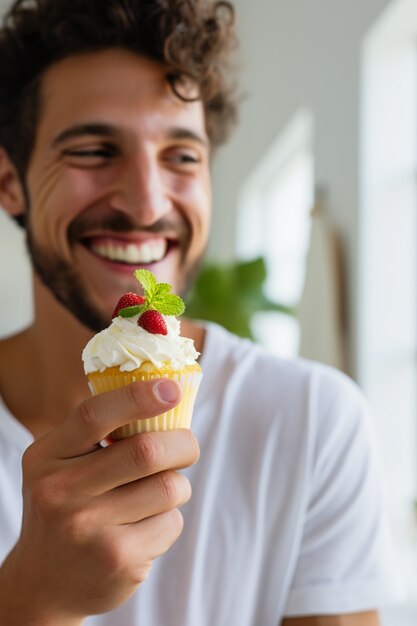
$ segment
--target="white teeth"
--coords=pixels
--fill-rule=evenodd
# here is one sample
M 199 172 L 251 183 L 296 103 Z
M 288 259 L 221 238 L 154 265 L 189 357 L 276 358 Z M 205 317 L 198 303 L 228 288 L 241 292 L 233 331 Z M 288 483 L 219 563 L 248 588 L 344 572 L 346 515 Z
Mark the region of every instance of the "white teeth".
M 105 248 L 107 256 L 112 260 L 116 260 L 117 258 L 117 248 L 113 248 L 109 245 L 108 244 Z
M 145 244 L 141 246 L 141 258 L 143 262 L 148 263 L 149 263 L 150 260 L 152 255 L 152 251 L 151 246 L 147 245 L 149 244 Z
M 91 248 L 95 253 L 104 258 L 115 261 L 119 261 L 132 264 L 149 263 L 161 260 L 166 255 L 167 243 L 165 240 L 159 240 L 157 241 L 151 241 L 140 244 L 133 244 L 131 243 L 126 246 L 117 245 L 113 245 L 109 243 L 103 244 L 98 244 L 92 243 Z
M 134 244 L 129 244 L 125 252 L 127 261 L 130 263 L 135 263 L 137 256 L 137 248 Z

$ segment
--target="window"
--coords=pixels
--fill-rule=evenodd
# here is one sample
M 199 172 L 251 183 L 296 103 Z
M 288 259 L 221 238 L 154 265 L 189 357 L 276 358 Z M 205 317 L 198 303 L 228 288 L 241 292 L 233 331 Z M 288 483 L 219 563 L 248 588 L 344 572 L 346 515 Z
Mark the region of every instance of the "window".
M 387 488 L 393 516 L 395 533 L 409 585 L 417 593 L 416 547 L 414 503 L 417 491 L 417 205 L 417 3 L 401 0 L 392 4 L 368 35 L 363 48 L 360 219 L 359 265 L 362 270 L 359 292 L 359 357 L 358 368 L 359 382 L 372 405 L 381 442 L 387 476 Z M 401 624 L 398 616 L 388 623 Z
M 249 258 L 261 255 L 265 258 L 268 271 L 266 295 L 274 301 L 292 307 L 298 303 L 303 287 L 306 257 L 308 250 L 310 227 L 310 214 L 313 203 L 314 189 L 313 148 L 313 130 L 312 117 L 309 111 L 302 110 L 295 115 L 261 161 L 243 188 L 239 206 L 238 229 L 238 257 Z M 299 332 L 297 321 L 290 316 L 276 313 L 258 313 L 253 320 L 253 330 L 256 337 L 275 353 L 285 356 L 295 356 L 298 350 Z

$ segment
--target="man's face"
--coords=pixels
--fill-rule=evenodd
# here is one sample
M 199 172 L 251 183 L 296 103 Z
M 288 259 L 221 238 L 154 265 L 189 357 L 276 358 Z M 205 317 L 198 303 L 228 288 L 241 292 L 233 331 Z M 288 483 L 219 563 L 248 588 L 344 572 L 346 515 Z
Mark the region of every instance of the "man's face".
M 118 298 L 127 291 L 138 291 L 139 285 L 133 275 L 134 268 L 146 267 L 154 272 L 158 280 L 171 283 L 176 291 L 183 291 L 203 252 L 207 241 L 211 205 L 208 144 L 201 102 L 185 103 L 175 97 L 165 79 L 166 67 L 123 50 L 112 49 L 101 52 L 70 57 L 53 65 L 43 76 L 41 91 L 41 111 L 34 148 L 29 165 L 26 179 L 30 205 L 28 220 L 28 241 L 35 267 L 43 280 L 59 299 L 85 324 L 95 331 L 107 324 Z

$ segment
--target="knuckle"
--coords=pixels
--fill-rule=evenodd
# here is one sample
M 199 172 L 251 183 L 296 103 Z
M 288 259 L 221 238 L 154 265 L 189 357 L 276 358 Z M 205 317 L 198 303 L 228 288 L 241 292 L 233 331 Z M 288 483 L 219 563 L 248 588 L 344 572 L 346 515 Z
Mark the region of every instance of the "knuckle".
M 81 509 L 73 512 L 69 515 L 68 514 L 63 524 L 64 531 L 69 543 L 81 544 L 85 544 L 87 539 L 90 535 L 91 523 L 90 517 L 87 511 Z
M 140 469 L 144 469 L 154 474 L 160 464 L 160 451 L 155 437 L 150 433 L 144 433 L 139 436 L 132 438 L 131 447 L 131 454 L 134 465 Z
M 130 400 L 133 404 L 137 406 L 138 409 L 142 410 L 144 406 L 147 396 L 146 392 L 147 390 L 147 385 L 143 384 L 143 382 L 138 381 L 133 383 L 126 387 L 126 392 L 129 394 Z
M 49 475 L 41 478 L 34 484 L 30 490 L 30 500 L 32 508 L 39 515 L 43 518 L 54 516 L 60 511 L 62 504 L 65 499 L 64 490 L 59 476 L 53 475 Z
M 100 550 L 104 571 L 110 572 L 117 577 L 126 577 L 128 569 L 128 556 L 124 547 L 123 542 L 120 538 L 113 536 L 111 541 L 103 541 Z
M 135 405 L 140 405 L 141 389 L 140 384 L 139 386 L 137 382 L 133 382 L 135 383 L 130 384 L 124 388 L 124 391 L 127 395 L 128 399 L 131 403 Z
M 92 403 L 90 398 L 80 404 L 77 408 L 76 414 L 82 426 L 86 428 L 87 430 L 91 430 L 96 424 L 96 415 L 93 402 Z
M 138 556 L 131 548 L 131 544 L 122 537 L 113 535 L 112 541 L 104 541 L 100 550 L 104 572 L 111 576 L 113 581 L 117 580 L 125 585 L 129 585 L 137 586 L 145 581 L 149 574 L 152 565 L 152 561 L 143 557 L 142 553 Z
M 175 506 L 179 501 L 176 476 L 174 472 L 165 471 L 157 475 L 157 479 L 158 489 L 163 501 L 168 505 Z

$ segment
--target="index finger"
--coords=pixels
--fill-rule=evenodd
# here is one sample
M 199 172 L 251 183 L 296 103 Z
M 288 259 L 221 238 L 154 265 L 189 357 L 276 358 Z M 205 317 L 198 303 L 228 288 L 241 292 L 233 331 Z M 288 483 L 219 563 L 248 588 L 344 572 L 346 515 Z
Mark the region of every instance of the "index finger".
M 158 379 L 146 381 L 139 381 L 122 388 L 103 393 L 85 400 L 72 411 L 64 421 L 45 435 L 40 445 L 48 445 L 48 453 L 54 457 L 63 459 L 76 457 L 91 451 L 94 446 L 105 438 L 118 427 L 133 421 L 159 415 L 171 409 L 179 403 L 181 396 L 181 389 L 175 381 L 168 379 Z

